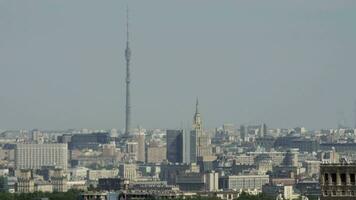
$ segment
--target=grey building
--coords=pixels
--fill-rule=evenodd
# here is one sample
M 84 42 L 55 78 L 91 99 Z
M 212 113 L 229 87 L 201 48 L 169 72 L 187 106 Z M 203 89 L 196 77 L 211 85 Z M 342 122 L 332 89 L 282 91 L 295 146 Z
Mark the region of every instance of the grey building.
M 67 158 L 68 152 L 68 148 L 67 144 L 55 143 L 49 144 L 17 144 L 15 151 L 15 163 L 16 169 L 40 169 L 45 166 L 53 166 L 58 167 L 64 170 L 67 170 L 68 156 Z
M 183 162 L 184 146 L 183 142 L 184 132 L 183 130 L 167 130 L 166 133 L 167 153 L 167 159 L 169 162 L 176 163 L 181 163 Z
M 240 190 L 244 191 L 251 190 L 256 190 L 260 191 L 262 190 L 262 186 L 269 183 L 269 176 L 267 175 L 232 175 L 234 176 L 229 176 L 221 177 L 219 180 L 219 187 L 220 189 L 229 190 L 235 190 L 240 191 Z
M 344 162 L 337 164 L 320 164 L 320 178 L 321 194 L 320 199 L 323 200 L 347 200 L 356 199 L 356 163 L 351 163 Z

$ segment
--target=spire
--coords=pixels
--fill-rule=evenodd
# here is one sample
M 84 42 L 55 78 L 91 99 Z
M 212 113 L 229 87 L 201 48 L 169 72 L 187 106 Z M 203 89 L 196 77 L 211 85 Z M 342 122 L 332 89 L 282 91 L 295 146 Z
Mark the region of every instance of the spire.
M 202 122 L 201 117 L 199 111 L 199 102 L 197 97 L 196 102 L 196 109 L 193 119 L 193 127 L 196 131 L 200 133 L 201 131 L 202 133 Z
M 199 101 L 197 96 L 196 101 L 196 113 L 195 111 L 196 114 L 199 113 Z

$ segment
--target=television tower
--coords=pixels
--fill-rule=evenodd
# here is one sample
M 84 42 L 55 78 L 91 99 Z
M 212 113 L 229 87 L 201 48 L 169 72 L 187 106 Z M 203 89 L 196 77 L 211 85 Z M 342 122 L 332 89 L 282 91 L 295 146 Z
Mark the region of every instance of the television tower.
M 126 37 L 127 37 L 125 53 L 126 67 L 126 97 L 125 124 L 125 134 L 127 137 L 130 133 L 131 119 L 131 114 L 130 95 L 130 64 L 131 54 L 131 50 L 129 46 L 129 10 L 127 6 L 127 12 L 126 21 L 127 19 L 126 26 Z

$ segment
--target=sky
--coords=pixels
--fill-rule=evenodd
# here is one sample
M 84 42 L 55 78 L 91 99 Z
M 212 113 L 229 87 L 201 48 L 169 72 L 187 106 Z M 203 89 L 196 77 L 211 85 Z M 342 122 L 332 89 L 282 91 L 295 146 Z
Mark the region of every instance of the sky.
M 292 127 L 303 126 L 310 129 L 331 128 L 342 122 L 349 126 L 355 125 L 354 109 L 356 79 L 356 0 L 271 0 L 267 1 L 259 0 L 218 1 L 210 0 L 152 0 L 148 1 L 90 0 L 63 0 L 59 1 L 37 0 L 0 0 L 0 129 L 21 129 L 114 128 L 123 129 L 125 108 L 125 62 L 124 58 L 126 5 L 130 8 L 130 42 L 132 53 L 131 95 L 132 101 L 132 125 L 147 128 L 178 128 L 182 126 L 190 126 L 195 109 L 195 99 L 199 98 L 201 114 L 206 128 L 218 127 L 224 123 L 243 124 L 265 123 L 270 127 Z

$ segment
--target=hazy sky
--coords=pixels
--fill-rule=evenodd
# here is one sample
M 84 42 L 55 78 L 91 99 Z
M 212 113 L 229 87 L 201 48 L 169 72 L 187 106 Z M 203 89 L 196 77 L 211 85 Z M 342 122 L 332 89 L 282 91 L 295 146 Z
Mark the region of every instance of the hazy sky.
M 132 124 L 150 128 L 158 127 L 177 128 L 191 123 L 197 95 L 200 100 L 200 107 L 205 127 L 216 127 L 227 122 L 236 124 L 265 122 L 270 127 L 287 127 L 304 126 L 308 128 L 335 127 L 340 120 L 345 120 L 347 125 L 354 125 L 353 109 L 356 96 L 356 0 L 282 0 L 278 1 L 270 0 L 219 1 L 213 0 L 159 0 L 140 1 L 129 1 L 130 10 L 132 62 Z M 125 16 L 126 2 L 117 0 L 52 0 L 0 0 L 0 129 L 25 128 L 124 128 L 125 63 L 124 57 L 125 39 Z

